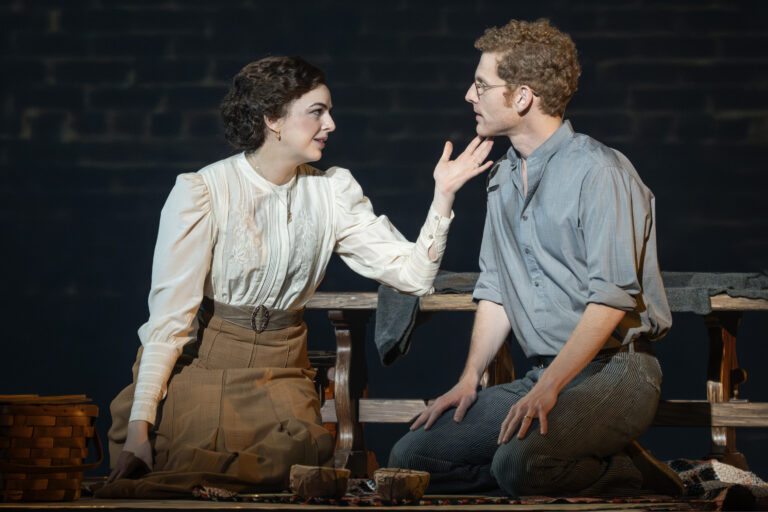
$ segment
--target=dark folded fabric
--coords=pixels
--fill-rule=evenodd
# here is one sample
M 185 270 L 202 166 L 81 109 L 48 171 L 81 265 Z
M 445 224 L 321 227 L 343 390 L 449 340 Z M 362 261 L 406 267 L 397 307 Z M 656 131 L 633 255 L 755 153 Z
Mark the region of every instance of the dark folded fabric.
M 440 270 L 434 282 L 435 293 L 473 293 L 479 274 L 479 273 L 462 272 L 460 273 Z
M 376 311 L 375 332 L 375 341 L 382 365 L 389 366 L 402 355 L 408 352 L 410 345 L 410 340 L 415 324 L 419 309 L 419 297 L 399 293 L 391 288 L 381 284 L 378 289 L 378 303 Z
M 691 312 L 702 315 L 711 313 L 710 297 L 724 293 L 734 297 L 768 300 L 768 271 L 764 271 L 757 273 L 709 273 L 687 272 L 661 272 L 670 308 L 674 312 Z M 378 304 L 376 313 L 375 342 L 383 365 L 389 366 L 410 348 L 410 338 L 417 323 L 419 308 L 419 298 L 399 293 L 388 287 L 381 285 L 378 290 Z M 441 270 L 435 280 L 435 293 L 472 293 L 479 273 L 456 273 Z
M 691 312 L 702 315 L 711 313 L 710 297 L 716 295 L 725 293 L 732 297 L 759 299 L 768 299 L 768 274 L 764 271 L 759 273 L 708 273 L 686 272 L 661 272 L 670 308 L 673 312 Z
M 378 303 L 376 312 L 375 333 L 375 342 L 383 366 L 389 366 L 401 356 L 407 353 L 410 347 L 410 339 L 412 332 L 415 327 L 419 311 L 419 297 L 399 293 L 391 288 L 381 284 L 378 289 Z M 480 273 L 459 273 L 440 270 L 434 282 L 435 293 L 471 293 Z

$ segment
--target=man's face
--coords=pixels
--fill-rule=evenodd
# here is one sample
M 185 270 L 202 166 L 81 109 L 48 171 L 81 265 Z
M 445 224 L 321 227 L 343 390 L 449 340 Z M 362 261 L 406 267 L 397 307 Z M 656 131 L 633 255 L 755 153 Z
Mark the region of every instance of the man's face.
M 477 134 L 484 137 L 508 135 L 520 119 L 517 113 L 511 106 L 507 106 L 507 101 L 504 94 L 507 90 L 505 83 L 497 74 L 497 63 L 502 54 L 494 52 L 483 52 L 475 72 L 474 82 L 470 86 L 465 96 L 465 100 L 473 105 L 477 124 L 476 129 Z

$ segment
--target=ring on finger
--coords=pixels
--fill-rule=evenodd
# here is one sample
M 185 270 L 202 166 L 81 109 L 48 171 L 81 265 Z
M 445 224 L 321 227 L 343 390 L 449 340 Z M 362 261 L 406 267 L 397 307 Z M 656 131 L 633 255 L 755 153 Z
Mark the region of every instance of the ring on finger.
M 524 415 L 524 417 L 522 418 L 527 419 L 532 419 L 533 417 L 529 415 Z

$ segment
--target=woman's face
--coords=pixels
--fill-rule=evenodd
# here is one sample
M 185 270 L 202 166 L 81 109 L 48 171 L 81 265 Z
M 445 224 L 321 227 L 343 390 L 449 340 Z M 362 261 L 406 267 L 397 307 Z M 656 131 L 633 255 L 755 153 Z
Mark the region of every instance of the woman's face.
M 320 160 L 328 138 L 329 133 L 335 130 L 335 124 L 330 114 L 332 106 L 329 89 L 324 85 L 320 85 L 291 103 L 285 116 L 278 121 L 281 139 L 278 143 L 301 162 L 311 162 Z

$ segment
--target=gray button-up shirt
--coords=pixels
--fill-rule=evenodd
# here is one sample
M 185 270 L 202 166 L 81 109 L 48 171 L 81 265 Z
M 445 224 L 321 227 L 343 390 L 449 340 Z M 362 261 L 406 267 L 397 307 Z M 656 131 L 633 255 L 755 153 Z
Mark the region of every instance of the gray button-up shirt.
M 480 256 L 480 275 L 473 296 L 475 300 L 487 300 L 503 305 L 515 335 L 528 357 L 557 355 L 566 343 L 589 303 L 598 303 L 628 312 L 611 337 L 615 343 L 629 343 L 641 335 L 657 340 L 671 327 L 671 315 L 662 283 L 656 252 L 655 199 L 625 156 L 585 135 L 575 134 L 568 120 L 559 129 L 529 156 L 527 162 L 528 195 L 523 194 L 522 161 L 513 147 L 489 174 L 487 212 Z

